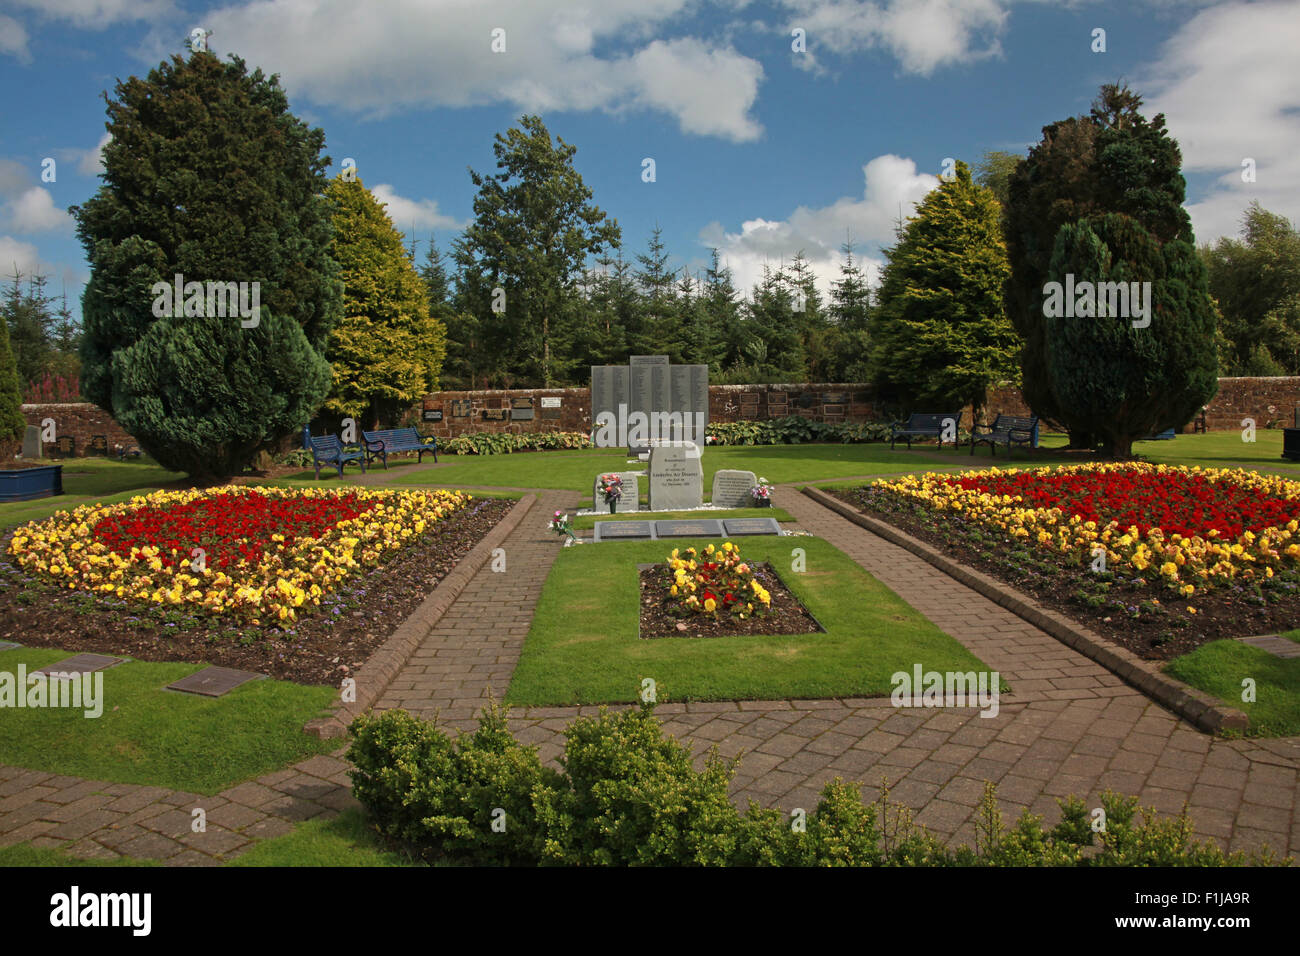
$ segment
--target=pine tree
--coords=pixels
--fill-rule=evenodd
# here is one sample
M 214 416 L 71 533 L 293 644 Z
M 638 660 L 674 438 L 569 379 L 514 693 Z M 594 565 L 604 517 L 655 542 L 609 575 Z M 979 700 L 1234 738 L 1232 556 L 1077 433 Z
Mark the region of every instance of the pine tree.
M 686 347 L 676 294 L 676 274 L 668 268 L 669 255 L 662 241 L 662 230 L 657 224 L 652 231 L 645 254 L 637 254 L 636 259 L 641 267 L 635 274 L 642 301 L 643 324 L 638 337 L 633 343 L 641 354 L 667 354 L 671 364 L 681 364 Z
M 335 206 L 332 257 L 338 262 L 344 286 L 344 316 L 333 330 L 326 354 L 333 371 L 333 384 L 323 409 L 337 417 L 352 417 L 368 428 L 396 425 L 401 413 L 429 392 L 437 390 L 442 363 L 446 353 L 446 332 L 441 320 L 431 313 L 426 280 L 418 273 L 383 206 L 357 177 L 347 180 L 340 176 L 330 182 L 327 194 Z
M 329 252 L 331 230 L 325 184 L 324 134 L 293 117 L 277 80 L 248 70 L 236 56 L 226 65 L 209 52 L 164 61 L 145 78 L 120 82 L 108 104 L 110 141 L 104 150 L 103 184 L 92 198 L 72 211 L 93 272 L 83 294 L 82 389 L 86 397 L 108 411 L 159 463 L 201 479 L 222 479 L 243 470 L 260 452 L 272 450 L 311 418 L 329 390 L 330 368 L 321 353 L 340 312 L 342 288 Z M 247 283 L 246 290 L 258 289 L 258 314 L 232 316 L 187 295 L 186 315 L 169 312 L 155 285 L 170 286 L 178 274 L 187 283 Z
M 721 265 L 718 249 L 710 250 L 710 264 L 705 273 L 702 297 L 699 346 L 699 362 L 710 366 L 711 372 L 716 374 L 739 361 L 739 343 L 740 305 L 730 268 Z
M 748 335 L 742 350 L 757 377 L 771 381 L 806 381 L 806 368 L 800 332 L 800 324 L 796 316 L 796 302 L 784 267 L 773 269 L 765 263 L 762 277 L 755 287 L 747 307 L 748 319 L 743 329 Z
M 941 411 L 970 404 L 978 411 L 985 403 L 987 388 L 1013 371 L 1017 339 L 1003 307 L 1003 287 L 1009 272 L 1000 226 L 998 204 L 990 191 L 973 183 L 967 164 L 958 161 L 954 178 L 942 183 L 927 196 L 904 227 L 898 244 L 890 249 L 873 321 L 872 381 L 914 411 Z
M 0 445 L 21 440 L 25 434 L 26 421 L 21 411 L 22 395 L 6 322 L 0 320 Z
M 854 246 L 850 239 L 841 247 L 843 254 L 839 279 L 831 283 L 831 294 L 828 312 L 832 325 L 829 336 L 828 349 L 830 354 L 828 380 L 839 382 L 868 382 L 871 374 L 870 343 L 871 292 L 865 276 L 854 258 Z

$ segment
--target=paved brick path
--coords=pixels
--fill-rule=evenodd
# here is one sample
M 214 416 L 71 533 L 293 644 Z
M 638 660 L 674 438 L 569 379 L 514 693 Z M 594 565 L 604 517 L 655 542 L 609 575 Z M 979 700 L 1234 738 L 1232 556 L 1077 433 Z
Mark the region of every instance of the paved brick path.
M 1054 821 L 1057 795 L 1079 794 L 1093 807 L 1106 787 L 1140 796 L 1143 803 L 1174 814 L 1188 801 L 1198 834 L 1237 850 L 1269 843 L 1276 851 L 1300 854 L 1300 821 L 1296 814 L 1300 742 L 1293 738 L 1263 741 L 1213 740 L 1159 707 L 1092 662 L 915 557 L 783 485 L 777 494 L 801 527 L 834 543 L 1004 676 L 1012 686 L 996 718 L 981 718 L 976 709 L 899 710 L 884 700 L 762 701 L 666 704 L 658 708 L 667 728 L 701 756 L 713 744 L 728 757 L 743 752 L 733 796 L 788 809 L 814 807 L 817 789 L 833 775 L 863 781 L 869 798 L 888 777 L 893 798 L 917 811 L 917 820 L 945 836 L 969 842 L 973 811 L 987 779 L 997 783 L 1004 811 L 1015 815 L 1023 806 Z M 254 840 L 288 831 L 294 821 L 332 813 L 349 804 L 345 763 L 337 757 L 318 757 L 208 798 L 161 789 L 108 784 L 0 767 L 0 845 L 27 840 L 41 846 L 76 841 L 73 851 L 87 856 L 125 855 L 164 858 L 172 864 L 203 864 L 241 852 Z M 540 590 L 560 547 L 544 525 L 551 511 L 575 505 L 571 492 L 539 492 L 540 502 L 506 540 L 506 573 L 485 564 L 380 700 L 467 730 L 488 695 L 503 696 Z M 511 721 L 522 740 L 537 744 L 544 759 L 554 760 L 561 752 L 563 727 L 577 714 L 595 713 L 597 708 L 528 708 Z M 208 833 L 188 832 L 194 807 L 208 810 Z

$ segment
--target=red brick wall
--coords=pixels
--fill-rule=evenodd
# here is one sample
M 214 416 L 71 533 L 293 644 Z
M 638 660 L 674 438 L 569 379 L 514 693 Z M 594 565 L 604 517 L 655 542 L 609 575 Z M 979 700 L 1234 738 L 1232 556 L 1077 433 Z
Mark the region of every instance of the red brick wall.
M 82 457 L 87 455 L 92 435 L 106 435 L 110 454 L 115 453 L 117 445 L 122 445 L 128 448 L 137 447 L 135 439 L 123 430 L 108 413 L 91 403 L 64 403 L 60 404 L 25 404 L 20 407 L 28 424 L 43 429 L 43 420 L 53 419 L 56 437 L 70 434 L 75 440 L 75 456 Z M 55 448 L 53 443 L 46 443 L 45 452 L 48 457 Z

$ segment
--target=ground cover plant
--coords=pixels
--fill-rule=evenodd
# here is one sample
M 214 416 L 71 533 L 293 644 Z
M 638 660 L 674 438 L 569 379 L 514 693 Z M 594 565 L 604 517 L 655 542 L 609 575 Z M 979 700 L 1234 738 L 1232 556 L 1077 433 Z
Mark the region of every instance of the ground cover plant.
M 1258 634 L 1294 626 L 1300 615 L 1300 482 L 1255 472 L 1128 463 L 1072 466 L 1051 470 L 995 469 L 958 475 L 920 474 L 839 492 L 843 498 L 1020 587 L 1148 658 L 1169 659 L 1216 638 Z
M 567 729 L 560 771 L 542 765 L 535 747 L 522 745 L 509 733 L 505 713 L 492 706 L 484 711 L 478 731 L 453 739 L 436 726 L 398 709 L 356 719 L 350 755 L 354 793 L 380 831 L 430 860 L 502 865 L 695 866 L 1212 866 L 1278 863 L 1270 853 L 1227 855 L 1212 844 L 1194 842 L 1188 813 L 1166 819 L 1138 808 L 1136 799 L 1106 791 L 1101 798 L 1107 824 L 1095 833 L 1088 805 L 1078 798 L 1060 799 L 1061 821 L 1050 829 L 1026 810 L 1011 828 L 1004 825 L 993 784 L 987 784 L 975 818 L 975 846 L 948 846 L 911 820 L 910 811 L 889 801 L 887 783 L 879 800 L 864 804 L 860 789 L 837 778 L 823 788 L 818 804 L 801 816 L 753 804 L 742 814 L 727 795 L 739 758 L 728 761 L 711 751 L 702 770 L 695 769 L 690 750 L 664 733 L 651 705 L 576 719 Z
M 79 708 L 5 708 L 0 743 L 0 764 L 108 782 L 166 787 L 192 793 L 213 794 L 229 786 L 332 749 L 331 743 L 303 734 L 302 725 L 323 713 L 336 692 L 328 687 L 308 687 L 273 679 L 247 682 L 219 699 L 164 690 L 172 683 L 201 669 L 194 663 L 129 661 L 103 671 L 102 712 L 92 720 Z M 0 652 L 0 671 L 15 675 L 23 665 L 28 673 L 68 657 L 67 650 L 22 647 Z
M 545 584 L 506 697 L 508 704 L 546 706 L 636 701 L 646 677 L 671 690 L 676 699 L 715 700 L 886 696 L 892 691 L 891 676 L 922 663 L 926 669 L 964 673 L 989 670 L 982 662 L 827 541 L 809 536 L 755 536 L 742 542 L 746 562 L 775 566 L 786 585 L 826 631 L 789 635 L 756 634 L 714 637 L 704 641 L 686 636 L 639 640 L 639 564 L 663 563 L 666 547 L 703 549 L 723 542 L 705 539 L 637 542 L 603 542 L 562 549 Z
M 17 528 L 0 547 L 0 633 L 22 643 L 121 653 L 148 660 L 205 660 L 303 682 L 333 684 L 352 673 L 424 597 L 513 505 L 509 500 L 479 500 L 458 492 L 339 487 L 332 489 L 228 486 L 214 489 L 161 492 L 123 502 L 84 506 Z

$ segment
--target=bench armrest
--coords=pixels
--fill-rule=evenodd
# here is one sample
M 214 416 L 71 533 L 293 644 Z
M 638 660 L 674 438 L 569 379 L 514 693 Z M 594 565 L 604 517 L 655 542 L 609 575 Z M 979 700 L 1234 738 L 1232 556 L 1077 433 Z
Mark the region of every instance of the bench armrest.
M 972 423 L 971 430 L 972 434 L 979 430 L 983 430 L 991 432 L 993 431 L 993 425 L 986 424 Z

